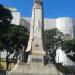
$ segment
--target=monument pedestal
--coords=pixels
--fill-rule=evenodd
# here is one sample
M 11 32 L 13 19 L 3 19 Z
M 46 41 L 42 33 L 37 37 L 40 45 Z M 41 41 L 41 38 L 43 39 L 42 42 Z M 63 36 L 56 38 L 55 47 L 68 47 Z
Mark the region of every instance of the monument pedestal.
M 64 75 L 62 73 L 58 72 L 58 71 L 55 66 L 56 65 L 51 64 L 45 65 L 43 63 L 43 54 L 38 53 L 40 54 L 34 53 L 33 54 L 29 56 L 29 61 L 30 62 L 26 63 L 19 61 L 18 62 L 14 68 L 15 69 L 10 70 L 12 71 L 7 72 L 7 74 L 5 75 Z
M 30 64 L 35 63 L 39 63 L 43 64 L 44 60 L 43 62 L 43 55 L 41 54 L 32 54 L 31 56 L 30 54 L 28 61 L 29 59 L 28 63 Z
M 17 64 L 13 70 L 7 73 L 7 75 L 62 75 L 64 74 L 59 74 L 59 73 L 53 64 L 50 64 L 45 66 L 41 63 L 32 63 L 30 64 L 20 63 L 18 64 Z

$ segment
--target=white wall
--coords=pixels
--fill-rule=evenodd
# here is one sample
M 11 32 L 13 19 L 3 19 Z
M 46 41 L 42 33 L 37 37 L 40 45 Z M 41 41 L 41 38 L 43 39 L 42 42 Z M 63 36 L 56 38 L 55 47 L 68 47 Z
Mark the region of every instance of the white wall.
M 66 54 L 64 53 L 65 52 L 60 49 L 60 48 L 59 49 L 58 48 L 56 52 L 56 56 L 55 60 L 56 58 L 56 63 L 65 63 L 66 59 Z
M 11 24 L 14 24 L 19 25 L 20 23 L 21 18 L 19 17 L 21 17 L 20 12 L 14 11 L 12 13 L 13 18 Z
M 74 66 L 75 64 L 74 62 L 69 59 L 66 55 L 66 53 L 59 48 L 58 50 L 57 48 L 56 54 L 56 58 L 55 56 L 56 63 L 61 63 L 62 65 L 69 66 Z
M 56 21 L 56 26 L 59 30 L 65 34 L 69 34 L 71 38 L 72 36 L 73 38 L 73 22 L 72 18 L 64 17 L 60 17 L 62 18 L 57 18 Z
M 45 30 L 48 29 L 56 28 L 56 19 L 44 18 L 44 28 Z

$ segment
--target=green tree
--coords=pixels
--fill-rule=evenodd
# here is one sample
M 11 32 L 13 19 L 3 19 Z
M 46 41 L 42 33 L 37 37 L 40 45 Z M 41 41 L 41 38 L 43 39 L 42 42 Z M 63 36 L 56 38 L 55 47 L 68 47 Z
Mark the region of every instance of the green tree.
M 5 31 L 6 33 L 7 28 L 11 22 L 11 21 L 13 18 L 11 12 L 11 11 L 6 8 L 5 9 L 3 5 L 0 5 L 0 35 L 2 35 Z
M 0 23 L 4 24 L 7 23 L 11 23 L 11 21 L 13 18 L 11 14 L 11 11 L 3 6 L 4 5 L 0 5 Z
M 7 68 L 8 70 L 9 60 L 9 58 L 11 54 L 14 54 L 13 58 L 10 60 L 11 62 L 14 58 L 14 57 L 18 58 L 17 57 L 19 53 L 19 50 L 23 49 L 22 48 L 23 46 L 25 50 L 28 42 L 28 40 L 29 34 L 27 29 L 21 25 L 18 26 L 16 25 L 11 24 L 11 21 L 13 17 L 12 16 L 11 11 L 6 8 L 3 7 L 3 5 L 0 5 L 0 50 L 6 50 L 7 52 L 6 60 L 7 62 Z
M 2 41 L 1 43 L 2 39 L 2 35 L 6 32 L 8 27 L 11 22 L 12 18 L 13 18 L 11 14 L 11 11 L 3 7 L 5 6 L 1 5 L 0 6 L 0 56 L 1 54 L 2 49 L 3 51 L 3 46 L 4 48 Z
M 75 62 L 75 39 L 70 39 L 72 40 L 64 40 L 62 44 L 62 48 L 65 52 L 68 57 L 73 61 Z
M 57 29 L 55 28 L 53 29 L 45 30 L 44 35 L 45 35 L 44 39 L 45 37 L 45 45 L 46 51 L 45 49 L 46 53 L 46 57 L 47 61 L 46 59 L 47 62 L 51 61 L 55 62 L 56 51 L 57 49 L 61 44 L 64 38 L 63 35 L 64 34 Z
M 11 54 L 14 54 L 13 58 L 10 60 L 10 62 L 14 60 L 15 56 L 17 60 L 17 57 L 19 53 L 19 52 L 22 48 L 23 46 L 25 50 L 26 49 L 28 41 L 29 34 L 27 29 L 21 25 L 17 26 L 18 25 L 10 25 L 7 32 L 2 35 L 2 40 L 4 47 L 4 48 L 7 52 L 6 61 L 7 59 L 7 70 L 8 68 L 9 62 L 9 58 Z

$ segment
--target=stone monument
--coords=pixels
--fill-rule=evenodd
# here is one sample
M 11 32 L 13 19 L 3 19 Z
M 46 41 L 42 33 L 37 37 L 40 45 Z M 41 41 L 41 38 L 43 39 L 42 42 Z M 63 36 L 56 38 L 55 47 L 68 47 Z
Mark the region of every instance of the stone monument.
M 31 54 L 28 59 L 28 63 L 35 62 L 35 61 L 42 62 L 43 62 L 44 49 L 43 51 L 44 47 L 43 49 L 43 37 L 42 39 L 43 35 L 44 25 L 43 10 L 43 5 L 42 0 L 34 0 L 34 5 L 32 11 L 32 19 L 30 29 L 30 36 L 27 49 L 26 51 L 29 52 L 31 52 Z
M 32 11 L 32 17 L 30 29 L 30 37 L 28 42 L 28 46 L 26 52 L 31 54 L 29 55 L 27 63 L 25 63 L 21 61 L 22 59 L 22 55 L 21 54 L 23 53 L 20 54 L 21 58 L 21 59 L 18 60 L 18 62 L 14 68 L 14 69 L 9 72 L 7 72 L 7 75 L 58 75 L 58 71 L 56 69 L 54 65 L 50 64 L 45 66 L 43 63 L 43 55 L 45 54 L 43 44 L 43 35 L 44 25 L 43 10 L 43 4 L 42 0 L 34 0 L 34 3 Z

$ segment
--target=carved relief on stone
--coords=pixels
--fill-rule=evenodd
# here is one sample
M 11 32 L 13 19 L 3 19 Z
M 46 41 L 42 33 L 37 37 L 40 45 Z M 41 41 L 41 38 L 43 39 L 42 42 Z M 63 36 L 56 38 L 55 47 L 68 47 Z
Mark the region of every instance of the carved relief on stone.
M 39 20 L 38 19 L 34 28 L 34 36 L 39 37 L 40 36 L 41 38 L 41 33 L 40 35 L 41 31 L 41 25 Z

